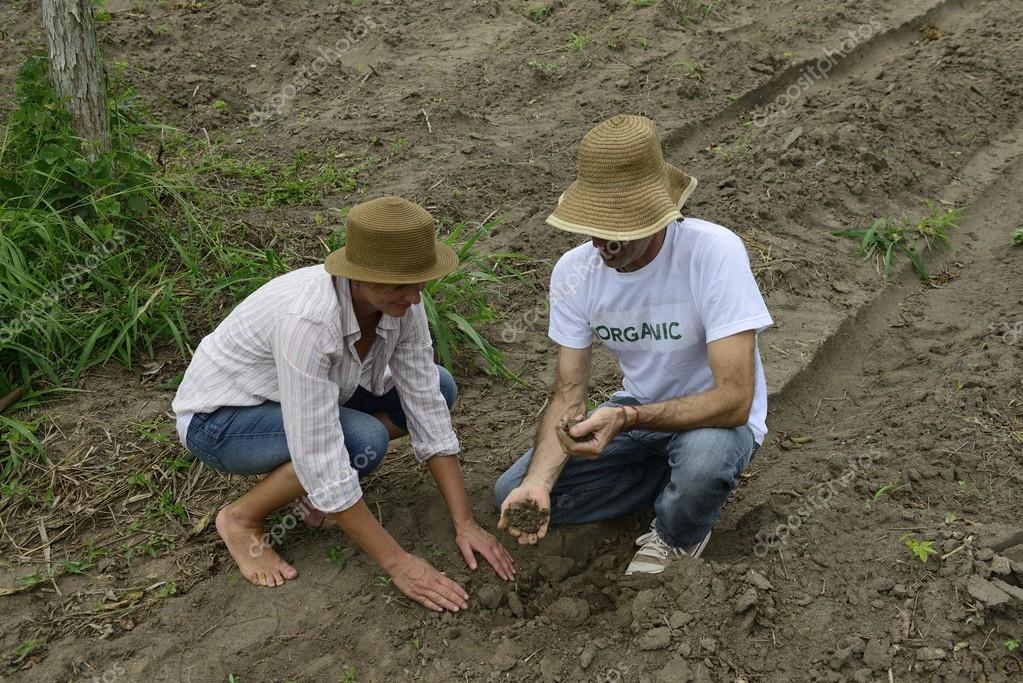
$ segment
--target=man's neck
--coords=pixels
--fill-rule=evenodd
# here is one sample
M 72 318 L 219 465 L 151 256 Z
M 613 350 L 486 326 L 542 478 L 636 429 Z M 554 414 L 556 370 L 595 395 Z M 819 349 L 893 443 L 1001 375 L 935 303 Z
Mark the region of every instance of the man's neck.
M 654 235 L 643 255 L 634 261 L 623 267 L 615 270 L 619 272 L 633 272 L 639 270 L 653 261 L 657 256 L 664 243 L 666 235 L 666 228 L 662 228 L 659 232 Z

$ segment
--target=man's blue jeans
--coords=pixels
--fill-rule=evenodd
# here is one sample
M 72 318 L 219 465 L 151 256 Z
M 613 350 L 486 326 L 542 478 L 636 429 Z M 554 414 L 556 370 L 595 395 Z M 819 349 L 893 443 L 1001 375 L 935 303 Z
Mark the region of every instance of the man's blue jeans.
M 656 530 L 664 541 L 674 547 L 685 547 L 698 543 L 711 531 L 730 492 L 739 486 L 739 477 L 749 464 L 757 447 L 753 434 L 748 426 L 735 428 L 702 428 L 673 433 L 634 430 L 617 435 L 598 459 L 571 457 L 551 493 L 551 524 L 575 524 L 615 518 L 653 506 L 657 519 Z M 499 478 L 494 487 L 498 507 L 525 476 L 533 453 L 531 448 Z M 613 397 L 604 407 L 634 403 L 634 399 L 623 395 Z
M 243 475 L 266 474 L 292 458 L 287 445 L 280 403 L 267 401 L 259 405 L 243 407 L 223 407 L 211 413 L 196 413 L 190 421 L 185 446 L 199 461 L 222 472 Z M 354 395 L 339 411 L 339 418 L 352 465 L 362 479 L 377 468 L 388 450 L 389 436 L 386 426 L 373 415 L 384 412 L 397 427 L 406 428 L 406 418 L 395 388 L 378 398 L 360 386 Z M 450 410 L 457 398 L 457 386 L 452 376 L 445 368 L 438 366 L 441 392 Z

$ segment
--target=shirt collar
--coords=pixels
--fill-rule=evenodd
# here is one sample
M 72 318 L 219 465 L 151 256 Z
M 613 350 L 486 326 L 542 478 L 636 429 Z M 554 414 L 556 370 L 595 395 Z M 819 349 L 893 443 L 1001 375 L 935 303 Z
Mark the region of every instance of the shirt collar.
M 334 276 L 334 283 L 340 309 L 342 332 L 345 337 L 361 333 L 351 297 L 350 282 L 346 277 Z M 395 330 L 400 327 L 401 319 L 383 313 L 376 330 Z

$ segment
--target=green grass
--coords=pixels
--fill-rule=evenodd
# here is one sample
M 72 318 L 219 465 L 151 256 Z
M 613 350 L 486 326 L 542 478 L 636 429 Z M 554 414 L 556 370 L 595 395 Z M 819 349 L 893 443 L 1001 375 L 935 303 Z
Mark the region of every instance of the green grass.
M 531 21 L 538 24 L 543 22 L 553 14 L 554 10 L 553 6 L 548 3 L 541 3 L 524 7 L 522 13 Z
M 560 71 L 560 67 L 557 63 L 548 61 L 538 58 L 533 58 L 527 63 L 529 67 L 539 74 L 545 76 L 551 76 L 555 75 Z
M 918 222 L 907 219 L 880 218 L 873 221 L 868 228 L 835 232 L 834 235 L 858 239 L 860 243 L 858 253 L 863 260 L 875 259 L 886 275 L 890 273 L 900 255 L 906 257 L 921 280 L 926 283 L 932 283 L 924 263 L 924 255 L 936 246 L 951 250 L 949 231 L 960 226 L 963 216 L 962 210 L 954 207 L 943 208 L 928 201 L 929 214 Z
M 593 39 L 591 35 L 584 33 L 572 33 L 569 40 L 566 45 L 569 50 L 582 53 L 585 49 L 592 41 Z
M 681 69 L 684 72 L 686 76 L 695 81 L 700 82 L 704 81 L 701 65 L 695 61 L 681 60 L 674 63 L 669 68 Z
M 679 23 L 683 25 L 695 24 L 705 19 L 721 4 L 721 0 L 667 0 L 673 11 Z
M 1012 232 L 1011 237 L 1012 243 L 1016 246 L 1023 246 L 1023 227 L 1020 227 Z
M 168 342 L 187 355 L 195 302 L 207 303 L 221 291 L 235 299 L 282 270 L 280 259 L 271 253 L 228 244 L 223 224 L 202 225 L 191 199 L 199 190 L 182 174 L 168 173 L 148 150 L 159 149 L 167 127 L 151 123 L 129 91 L 121 90 L 110 99 L 112 150 L 90 163 L 71 132 L 70 120 L 46 81 L 46 58 L 33 55 L 22 70 L 16 86 L 16 108 L 4 130 L 0 154 L 0 316 L 0 394 L 41 379 L 54 387 L 74 381 L 87 369 L 115 358 L 129 366 L 138 355 L 150 357 L 157 347 Z

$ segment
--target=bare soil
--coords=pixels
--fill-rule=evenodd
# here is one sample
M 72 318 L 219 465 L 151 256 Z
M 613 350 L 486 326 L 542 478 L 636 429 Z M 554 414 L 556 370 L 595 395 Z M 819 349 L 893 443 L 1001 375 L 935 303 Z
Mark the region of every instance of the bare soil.
M 505 512 L 506 521 L 509 528 L 516 528 L 527 534 L 536 534 L 549 518 L 549 511 L 539 507 L 535 501 L 530 500 L 521 504 L 509 506 Z
M 310 263 L 320 258 L 330 210 L 385 193 L 409 196 L 444 218 L 479 220 L 496 210 L 504 219 L 491 244 L 528 254 L 527 270 L 542 289 L 557 257 L 579 240 L 542 222 L 574 175 L 575 149 L 586 129 L 617 112 L 641 113 L 659 122 L 666 156 L 701 181 L 688 210 L 741 234 L 777 325 L 759 341 L 770 389 L 770 435 L 723 514 L 701 561 L 681 561 L 656 579 L 621 575 L 650 516 L 553 531 L 536 549 L 510 543 L 519 579 L 506 586 L 485 566 L 471 573 L 460 558 L 440 498 L 401 444 L 366 487 L 370 506 L 398 539 L 467 587 L 472 608 L 456 615 L 433 616 L 405 600 L 339 531 L 285 530 L 282 551 L 301 576 L 278 590 L 259 589 L 242 581 L 209 522 L 220 505 L 251 483 L 190 465 L 171 438 L 168 383 L 185 363 L 166 353 L 152 372 L 105 367 L 44 415 L 54 500 L 21 498 L 1 536 L 0 587 L 94 548 L 92 568 L 6 595 L 0 647 L 9 680 L 284 681 L 497 681 L 1019 681 L 1023 571 L 1023 287 L 1023 252 L 1008 243 L 1023 214 L 1023 12 L 1016 0 L 723 1 L 681 23 L 677 10 L 695 3 L 558 0 L 539 24 L 524 16 L 540 3 L 435 0 L 158 3 L 107 0 L 111 18 L 100 26 L 101 48 L 166 120 L 222 151 L 288 164 L 299 150 L 315 150 L 348 165 L 375 154 L 358 190 L 308 204 L 240 211 L 237 229 L 258 243 L 292 246 Z M 462 462 L 478 519 L 493 529 L 492 483 L 527 448 L 554 377 L 543 303 L 514 286 L 497 303 L 506 319 L 489 334 L 532 385 L 524 388 L 464 370 L 455 421 L 464 447 Z M 924 199 L 969 206 L 952 254 L 929 258 L 935 288 L 900 270 L 886 280 L 871 263 L 857 263 L 854 242 L 831 235 L 882 216 L 921 216 Z M 27 50 L 43 45 L 35 4 L 0 7 L 0 85 L 8 94 Z M 615 364 L 598 353 L 591 398 L 600 401 L 619 385 Z M 141 472 L 172 490 L 180 515 L 132 475 Z M 935 550 L 924 563 L 909 551 L 929 544 Z

